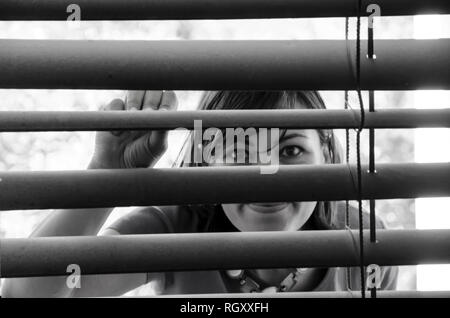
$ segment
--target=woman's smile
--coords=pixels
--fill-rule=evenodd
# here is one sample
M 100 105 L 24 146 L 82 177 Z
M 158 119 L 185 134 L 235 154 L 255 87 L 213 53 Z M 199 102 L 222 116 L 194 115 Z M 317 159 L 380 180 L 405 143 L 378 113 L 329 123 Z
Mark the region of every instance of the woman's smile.
M 288 202 L 277 202 L 275 203 L 253 203 L 246 205 L 252 210 L 261 213 L 274 213 L 283 210 L 288 206 Z

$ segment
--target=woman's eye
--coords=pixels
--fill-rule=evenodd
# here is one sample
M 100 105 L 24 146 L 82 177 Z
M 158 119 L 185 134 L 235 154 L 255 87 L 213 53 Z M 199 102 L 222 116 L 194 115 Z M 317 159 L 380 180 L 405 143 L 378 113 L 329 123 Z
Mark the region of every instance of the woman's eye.
M 287 146 L 282 149 L 281 154 L 282 156 L 291 157 L 297 157 L 303 154 L 303 150 L 301 147 L 297 146 Z

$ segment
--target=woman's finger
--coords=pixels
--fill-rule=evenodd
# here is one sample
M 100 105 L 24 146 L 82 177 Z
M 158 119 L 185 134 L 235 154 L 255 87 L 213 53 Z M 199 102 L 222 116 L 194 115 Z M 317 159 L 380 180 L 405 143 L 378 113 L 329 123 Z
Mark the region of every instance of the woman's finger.
M 138 110 L 142 109 L 143 100 L 144 100 L 145 91 L 128 91 L 126 96 L 125 105 L 125 109 L 128 110 Z
M 103 110 L 108 111 L 119 111 L 124 110 L 125 106 L 123 100 L 119 99 L 115 99 L 112 101 L 107 105 L 103 108 Z
M 173 91 L 164 91 L 162 97 L 159 108 L 159 110 L 163 110 L 174 111 L 178 108 L 178 101 L 176 95 Z M 163 152 L 167 149 L 167 143 L 168 131 L 164 130 L 158 130 L 152 132 L 152 137 L 151 139 L 153 144 L 156 143 L 160 143 L 156 146 Z
M 158 109 L 161 102 L 162 101 L 163 91 L 146 91 L 145 93 L 142 110 L 156 110 Z
M 178 106 L 178 101 L 176 95 L 173 91 L 164 91 L 161 102 L 159 108 L 159 109 L 170 110 L 176 110 Z

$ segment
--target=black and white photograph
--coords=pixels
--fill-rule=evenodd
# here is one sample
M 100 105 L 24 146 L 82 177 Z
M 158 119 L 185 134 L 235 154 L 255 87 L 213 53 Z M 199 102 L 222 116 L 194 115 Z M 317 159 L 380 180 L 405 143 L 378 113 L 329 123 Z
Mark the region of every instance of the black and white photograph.
M 171 298 L 165 312 L 206 316 L 240 313 L 277 313 L 317 299 L 450 298 L 450 2 L 444 0 L 15 0 L 0 0 L 0 298 L 137 298 L 155 303 Z

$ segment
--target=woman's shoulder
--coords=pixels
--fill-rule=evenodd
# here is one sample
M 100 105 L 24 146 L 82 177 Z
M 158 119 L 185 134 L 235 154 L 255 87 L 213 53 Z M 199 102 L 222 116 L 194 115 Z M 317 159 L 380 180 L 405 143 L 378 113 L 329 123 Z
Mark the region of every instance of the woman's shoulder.
M 335 224 L 338 229 L 343 229 L 347 226 L 345 225 L 346 213 L 346 204 L 344 201 L 340 201 L 336 203 L 337 205 L 337 211 L 335 219 Z M 359 229 L 359 208 L 349 203 L 348 213 L 349 217 L 349 225 L 351 229 Z M 363 208 L 363 227 L 367 230 L 370 226 L 370 216 L 368 212 Z M 376 215 L 376 227 L 379 229 L 385 229 L 386 227 L 384 223 L 380 217 Z
M 198 213 L 186 206 L 151 206 L 147 207 L 139 207 L 122 217 L 112 224 L 109 228 L 114 230 L 121 234 L 147 234 L 170 233 L 185 233 L 196 232 L 199 230 L 200 222 L 200 217 Z

